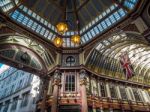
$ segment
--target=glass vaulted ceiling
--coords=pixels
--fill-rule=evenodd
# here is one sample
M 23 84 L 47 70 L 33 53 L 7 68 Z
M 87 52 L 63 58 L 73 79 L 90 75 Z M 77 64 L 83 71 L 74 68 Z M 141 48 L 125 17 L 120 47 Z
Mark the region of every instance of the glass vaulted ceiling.
M 105 39 L 98 43 L 98 44 L 91 54 L 86 64 L 87 67 L 92 70 L 101 74 L 105 74 L 105 75 L 117 78 L 126 79 L 121 65 L 120 62 L 119 57 L 123 52 L 127 52 L 134 70 L 135 74 L 135 76 L 130 79 L 129 80 L 137 82 L 146 83 L 150 83 L 149 78 L 150 80 L 150 59 L 149 61 L 150 55 L 150 50 L 149 43 L 138 35 L 132 34 L 128 34 L 121 32 L 122 33 L 115 34 L 106 39 Z
M 38 15 L 30 9 L 22 4 L 21 3 L 19 0 L 0 0 L 0 4 L 1 10 L 9 15 L 11 19 L 12 19 L 26 28 L 31 30 L 35 33 L 39 35 L 40 37 L 45 38 L 51 41 L 52 42 L 58 33 L 56 30 L 55 26 L 54 26 L 46 20 L 40 16 Z M 88 42 L 95 37 L 99 35 L 115 24 L 126 16 L 128 12 L 127 13 L 126 9 L 133 10 L 138 0 L 124 0 L 123 3 L 124 6 L 123 7 L 119 7 L 121 6 L 114 3 L 106 10 L 94 19 L 84 27 L 80 30 L 81 38 L 81 44 L 84 44 Z M 63 47 L 78 47 L 78 45 L 73 44 L 71 41 L 70 36 L 75 34 L 77 32 L 75 31 L 69 31 L 64 34 L 63 42 L 64 40 Z

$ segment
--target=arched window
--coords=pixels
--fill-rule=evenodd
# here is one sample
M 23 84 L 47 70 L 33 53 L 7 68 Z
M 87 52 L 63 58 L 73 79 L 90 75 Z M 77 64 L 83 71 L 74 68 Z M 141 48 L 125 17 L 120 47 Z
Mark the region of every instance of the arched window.
M 127 96 L 126 89 L 125 87 L 121 87 L 120 85 L 120 91 L 121 97 L 123 100 L 127 100 Z
M 115 85 L 112 84 L 110 85 L 109 86 L 111 97 L 112 98 L 117 98 L 117 95 Z
M 138 89 L 134 88 L 132 89 L 133 91 L 133 93 L 136 101 L 142 101 L 140 96 L 138 92 Z
M 100 83 L 100 87 L 101 97 L 107 97 L 107 95 L 105 83 Z
M 66 59 L 66 65 L 69 66 L 74 66 L 75 64 L 75 58 L 72 56 L 68 56 Z

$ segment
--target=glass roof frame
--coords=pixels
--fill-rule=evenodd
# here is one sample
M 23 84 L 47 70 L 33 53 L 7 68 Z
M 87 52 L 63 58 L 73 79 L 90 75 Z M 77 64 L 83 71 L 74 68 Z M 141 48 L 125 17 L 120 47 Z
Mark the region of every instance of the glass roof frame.
M 9 12 L 12 8 L 17 7 L 17 8 L 11 12 L 9 14 L 10 18 L 17 22 L 25 27 L 30 30 L 30 29 L 35 33 L 36 33 L 42 37 L 53 42 L 54 38 L 58 35 L 58 33 L 55 27 L 46 20 L 38 15 L 28 8 L 21 4 L 18 7 L 17 6 L 19 2 L 19 0 L 0 0 L 0 9 L 4 12 Z M 126 16 L 128 12 L 124 9 L 118 5 L 114 3 L 111 7 L 106 10 L 92 21 L 83 28 L 80 30 L 81 40 L 81 45 L 83 45 L 90 41 L 92 39 L 101 34 L 109 28 L 113 26 L 113 25 L 117 23 L 125 17 L 127 17 Z M 75 34 L 77 32 L 75 31 L 69 31 L 62 35 L 66 38 L 63 38 L 64 44 L 63 42 L 63 47 L 68 48 L 66 47 L 72 48 L 80 46 L 75 44 L 71 42 L 70 36 Z M 128 8 L 129 10 L 133 10 L 139 0 L 124 0 L 123 2 L 124 7 Z
M 121 72 L 123 71 L 122 70 L 120 66 L 121 66 L 119 62 L 119 56 L 121 52 L 128 51 L 128 53 L 131 63 L 134 67 L 134 71 L 136 72 L 136 77 L 134 77 L 130 80 L 133 81 L 139 81 L 142 77 L 142 81 L 144 81 L 146 77 L 150 79 L 150 60 L 147 59 L 150 57 L 150 47 L 149 47 L 147 42 L 143 39 L 137 35 L 131 34 L 127 34 L 122 32 L 121 34 L 113 35 L 106 39 L 104 39 L 97 45 L 96 46 L 94 50 L 91 54 L 89 59 L 91 59 L 85 63 L 87 66 L 91 66 L 94 71 L 95 68 L 99 69 L 96 71 L 100 71 L 103 73 L 104 71 L 105 75 L 107 73 L 113 74 L 114 71 L 115 71 L 114 75 L 121 74 L 125 74 Z M 117 70 L 112 71 L 114 68 L 111 68 L 114 63 Z M 120 75 L 118 76 L 123 78 L 124 75 Z M 107 44 L 103 44 L 105 43 L 103 41 L 107 42 Z M 115 43 L 119 43 L 119 47 L 118 44 Z M 116 60 L 116 62 L 113 61 Z M 110 71 L 108 71 L 109 68 Z M 111 43 L 110 41 L 111 39 Z M 136 78 L 137 76 L 137 80 Z M 114 47 L 111 47 L 112 46 Z M 112 52 L 113 51 L 115 52 Z

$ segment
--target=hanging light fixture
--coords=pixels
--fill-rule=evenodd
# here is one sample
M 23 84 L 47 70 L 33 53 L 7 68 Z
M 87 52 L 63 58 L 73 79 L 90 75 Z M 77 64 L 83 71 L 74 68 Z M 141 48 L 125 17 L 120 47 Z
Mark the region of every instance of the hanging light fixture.
M 68 26 L 66 22 L 60 22 L 56 25 L 56 28 L 58 32 L 61 36 L 66 32 L 68 31 Z M 53 42 L 56 47 L 61 47 L 63 43 L 63 41 L 62 37 L 58 36 L 56 36 Z M 67 21 L 65 20 L 66 18 L 66 8 L 65 6 L 64 13 L 64 20 Z
M 68 31 L 68 26 L 65 22 L 61 22 L 57 24 L 56 27 L 57 31 L 61 34 L 63 34 Z
M 61 47 L 63 43 L 63 39 L 60 37 L 55 37 L 54 41 L 54 45 L 57 47 Z
M 80 30 L 79 32 L 80 27 L 79 23 L 79 19 L 76 6 L 76 0 L 74 0 L 74 9 L 76 17 L 76 21 L 77 29 L 77 34 L 73 35 L 71 38 L 72 43 L 76 44 L 80 44 L 81 37 L 80 36 Z
M 76 0 L 74 0 L 74 10 L 76 17 L 76 21 L 77 31 L 75 35 L 71 36 L 71 42 L 75 44 L 80 44 L 81 39 L 79 29 L 80 29 L 79 26 L 80 28 L 79 21 L 76 5 Z M 66 22 L 59 22 L 56 26 L 56 28 L 58 32 L 61 36 L 66 32 L 67 32 L 69 28 L 68 27 L 66 20 L 66 13 L 67 15 L 66 11 L 66 7 L 65 6 L 64 17 L 64 21 Z M 63 39 L 62 38 L 57 36 L 58 37 L 55 37 L 54 41 L 54 45 L 57 47 L 61 47 L 63 43 Z
M 73 35 L 71 38 L 71 41 L 75 44 L 80 44 L 80 37 L 77 33 L 77 35 Z
M 56 28 L 59 34 L 60 33 L 62 35 L 66 32 L 68 31 L 68 26 L 66 20 L 66 8 L 67 4 L 65 4 L 64 11 L 63 20 L 64 18 L 63 22 L 59 22 L 56 26 Z

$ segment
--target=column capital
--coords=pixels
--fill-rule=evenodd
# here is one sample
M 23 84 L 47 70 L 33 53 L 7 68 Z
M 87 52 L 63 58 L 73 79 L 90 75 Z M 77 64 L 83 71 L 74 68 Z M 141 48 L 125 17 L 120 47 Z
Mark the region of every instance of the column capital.
M 60 80 L 61 78 L 61 74 L 60 70 L 55 70 L 54 75 L 54 80 Z
M 80 75 L 80 85 L 86 85 L 87 83 L 87 72 L 83 69 L 81 69 L 79 73 Z
M 82 108 L 82 112 L 88 112 L 88 108 L 87 99 L 87 93 L 86 89 L 87 79 L 87 74 L 86 70 L 82 69 L 81 69 L 79 73 L 80 77 L 80 86 L 81 90 L 80 88 L 81 92 L 81 96 Z
M 54 73 L 54 80 L 53 85 L 58 85 L 59 87 L 61 80 L 61 74 L 60 70 L 56 70 Z

